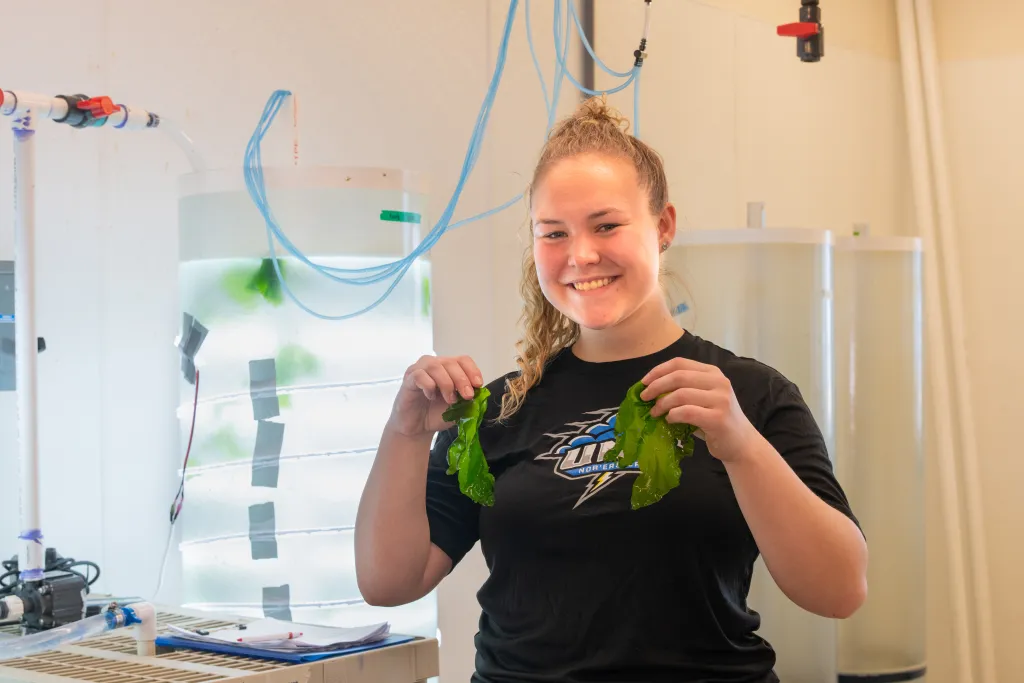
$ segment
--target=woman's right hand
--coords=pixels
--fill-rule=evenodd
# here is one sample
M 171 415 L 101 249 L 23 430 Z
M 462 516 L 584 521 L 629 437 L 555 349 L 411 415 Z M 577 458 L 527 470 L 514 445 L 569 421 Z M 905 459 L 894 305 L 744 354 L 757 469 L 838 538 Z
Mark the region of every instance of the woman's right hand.
M 395 400 L 392 412 L 388 422 L 388 428 L 409 438 L 429 437 L 451 425 L 441 416 L 460 396 L 468 400 L 473 398 L 476 388 L 483 386 L 482 374 L 473 360 L 466 356 L 454 357 L 424 356 L 406 370 L 401 387 Z

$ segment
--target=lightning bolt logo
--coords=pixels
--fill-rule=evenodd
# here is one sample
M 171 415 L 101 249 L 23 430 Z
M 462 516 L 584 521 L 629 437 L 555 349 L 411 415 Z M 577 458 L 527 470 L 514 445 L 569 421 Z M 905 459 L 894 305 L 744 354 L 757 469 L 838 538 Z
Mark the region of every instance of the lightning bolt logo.
M 593 497 L 619 478 L 638 473 L 636 467 L 619 469 L 616 464 L 603 462 L 604 454 L 613 446 L 615 437 L 614 429 L 617 407 L 586 413 L 592 419 L 566 424 L 561 432 L 544 435 L 556 441 L 548 452 L 537 456 L 537 460 L 550 460 L 554 462 L 554 474 L 573 481 L 584 481 L 586 485 L 574 509 Z

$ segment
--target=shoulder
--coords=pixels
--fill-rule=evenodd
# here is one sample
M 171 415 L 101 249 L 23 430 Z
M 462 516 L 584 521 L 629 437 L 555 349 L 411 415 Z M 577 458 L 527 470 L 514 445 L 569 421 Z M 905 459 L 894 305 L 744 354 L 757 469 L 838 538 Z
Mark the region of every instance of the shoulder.
M 802 404 L 802 397 L 799 387 L 779 370 L 755 358 L 738 355 L 727 349 L 707 340 L 691 335 L 689 350 L 693 360 L 718 367 L 730 382 L 737 399 L 744 411 L 763 419 L 782 405 L 790 404 L 794 401 Z

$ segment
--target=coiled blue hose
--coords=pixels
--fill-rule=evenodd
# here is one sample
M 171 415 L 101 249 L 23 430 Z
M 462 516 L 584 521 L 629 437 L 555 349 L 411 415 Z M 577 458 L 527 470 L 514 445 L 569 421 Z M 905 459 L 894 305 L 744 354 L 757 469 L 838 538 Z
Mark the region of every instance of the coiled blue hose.
M 373 310 L 388 297 L 417 259 L 432 248 L 447 231 L 501 212 L 522 200 L 522 193 L 499 206 L 477 215 L 452 223 L 451 219 L 465 186 L 479 156 L 494 100 L 504 71 L 518 0 L 511 0 L 503 31 L 495 68 L 477 118 L 456 187 L 439 220 L 410 253 L 401 259 L 387 264 L 362 268 L 345 268 L 325 266 L 312 262 L 285 235 L 274 216 L 269 204 L 263 173 L 261 145 L 281 106 L 291 91 L 277 90 L 272 93 L 245 150 L 243 172 L 248 193 L 265 220 L 271 261 L 284 292 L 297 306 L 314 317 L 325 320 L 343 320 L 353 318 Z M 392 282 L 376 300 L 357 311 L 336 315 L 324 314 L 313 310 L 299 300 L 291 290 L 281 271 L 275 244 L 275 238 L 294 257 L 328 279 L 351 285 L 366 286 L 394 278 Z M 613 76 L 626 78 L 625 82 L 607 91 L 589 90 L 576 81 L 566 66 L 571 24 L 562 20 L 562 0 L 554 2 L 554 35 L 556 58 L 555 78 L 550 99 L 534 46 L 529 21 L 529 0 L 524 0 L 527 24 L 526 31 L 531 54 L 540 82 L 548 116 L 547 133 L 554 127 L 562 80 L 566 76 L 578 90 L 591 95 L 611 94 L 634 84 L 634 101 L 635 131 L 639 126 L 639 67 L 634 67 L 630 72 L 614 72 L 598 59 L 584 33 L 572 0 L 565 0 L 569 14 L 587 50 L 601 68 Z

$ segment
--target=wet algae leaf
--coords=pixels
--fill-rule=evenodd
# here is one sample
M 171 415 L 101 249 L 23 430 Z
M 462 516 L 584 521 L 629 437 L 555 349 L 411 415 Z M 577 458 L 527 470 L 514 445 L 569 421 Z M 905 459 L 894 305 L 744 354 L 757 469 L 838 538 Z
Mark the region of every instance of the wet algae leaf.
M 492 506 L 494 502 L 494 478 L 491 474 L 479 440 L 479 427 L 485 415 L 487 400 L 491 393 L 485 386 L 476 390 L 474 398 L 470 400 L 460 398 L 443 413 L 443 420 L 457 423 L 457 436 L 448 449 L 448 475 L 457 473 L 461 492 L 482 506 Z
M 641 471 L 633 486 L 630 506 L 635 510 L 653 504 L 678 485 L 681 474 L 680 460 L 694 453 L 694 426 L 667 422 L 664 417 L 651 417 L 650 411 L 656 401 L 644 401 L 639 397 L 644 388 L 641 381 L 630 388 L 618 411 L 615 428 L 615 444 L 604 456 L 604 462 L 615 462 L 620 469 L 636 463 Z
M 320 359 L 311 352 L 296 344 L 289 344 L 281 348 L 275 360 L 275 366 L 277 382 L 279 386 L 293 386 L 302 380 L 314 377 L 322 370 Z
M 248 266 L 236 268 L 224 274 L 222 285 L 229 295 L 238 303 L 248 308 L 252 308 L 259 304 L 261 299 L 273 305 L 280 305 L 284 300 L 282 283 L 275 270 L 273 260 L 269 258 L 261 259 L 259 267 L 254 271 Z M 283 278 L 285 275 L 285 262 L 279 259 L 278 264 Z

